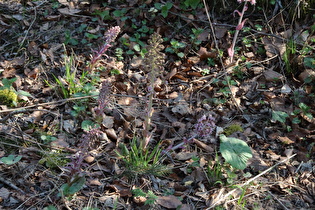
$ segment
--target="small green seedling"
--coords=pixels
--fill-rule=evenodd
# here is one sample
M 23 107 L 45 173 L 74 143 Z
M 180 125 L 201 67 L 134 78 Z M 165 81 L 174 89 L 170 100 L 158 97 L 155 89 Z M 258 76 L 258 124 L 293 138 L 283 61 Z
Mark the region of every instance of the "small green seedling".
M 186 47 L 186 44 L 173 39 L 173 40 L 170 41 L 171 46 L 166 48 L 165 51 L 171 53 L 175 53 L 178 57 L 183 58 L 184 58 L 185 54 L 179 50 L 181 50 L 181 49 Z
M 147 149 L 143 151 L 141 146 L 136 143 L 138 142 L 135 137 L 130 144 L 130 149 L 127 148 L 125 144 L 119 144 L 120 152 L 116 152 L 118 156 L 122 159 L 125 164 L 127 173 L 132 177 L 136 177 L 151 174 L 155 176 L 161 176 L 167 174 L 169 171 L 167 167 L 160 162 L 162 157 L 161 152 L 163 151 L 158 143 L 152 150 Z

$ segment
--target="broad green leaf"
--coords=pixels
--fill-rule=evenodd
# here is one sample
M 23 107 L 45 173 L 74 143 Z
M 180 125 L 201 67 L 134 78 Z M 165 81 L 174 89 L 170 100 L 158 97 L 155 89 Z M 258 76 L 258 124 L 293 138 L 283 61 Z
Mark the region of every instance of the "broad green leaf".
M 0 160 L 1 161 L 5 164 L 10 165 L 14 164 L 21 160 L 22 156 L 18 155 L 20 156 L 12 155 L 10 155 L 6 157 L 2 157 Z
M 290 116 L 285 112 L 281 111 L 272 111 L 272 120 L 282 122 L 280 123 L 284 123 L 286 122 L 286 118 Z
M 83 175 L 82 177 L 78 177 L 73 181 L 69 184 L 67 183 L 62 185 L 60 190 L 61 190 L 63 195 L 65 196 L 69 196 L 73 195 L 77 192 L 81 190 L 86 181 L 86 179 Z M 60 196 L 61 194 L 59 193 L 58 195 Z
M 220 135 L 220 141 L 221 139 L 220 147 L 220 151 L 222 155 L 226 162 L 230 164 L 234 168 L 242 170 L 246 168 L 246 164 L 248 160 L 248 159 L 252 157 L 252 153 L 250 148 L 247 144 L 247 143 L 239 139 L 231 137 L 227 137 L 224 135 Z

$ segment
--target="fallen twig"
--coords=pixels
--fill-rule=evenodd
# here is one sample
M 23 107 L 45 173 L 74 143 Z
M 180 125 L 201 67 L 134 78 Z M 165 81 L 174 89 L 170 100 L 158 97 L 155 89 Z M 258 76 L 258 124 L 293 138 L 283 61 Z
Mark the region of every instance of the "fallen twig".
M 12 183 L 7 179 L 5 179 L 0 176 L 0 181 L 7 185 L 15 190 L 19 191 L 21 193 L 25 194 L 25 192 L 14 184 Z
M 241 188 L 249 184 L 261 176 L 267 173 L 273 169 L 277 166 L 287 161 L 297 155 L 295 154 L 279 162 L 273 166 L 272 166 L 256 176 L 248 180 L 240 186 Z M 208 210 L 215 207 L 218 204 L 225 200 L 230 196 L 237 190 L 240 188 L 237 188 L 232 190 L 225 195 L 223 196 L 215 202 L 209 207 L 206 209 Z

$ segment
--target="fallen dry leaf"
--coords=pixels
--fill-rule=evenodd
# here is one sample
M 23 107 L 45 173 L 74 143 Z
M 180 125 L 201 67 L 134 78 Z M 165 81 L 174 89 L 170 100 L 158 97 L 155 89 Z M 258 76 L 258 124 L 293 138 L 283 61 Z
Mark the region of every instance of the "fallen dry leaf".
M 293 141 L 289 138 L 286 136 L 283 137 L 279 136 L 278 139 L 284 144 L 292 144 L 296 142 L 294 141 Z
M 182 203 L 177 197 L 173 195 L 168 195 L 170 196 L 159 196 L 157 200 L 157 204 L 158 204 L 168 209 L 175 209 L 179 207 L 179 206 L 183 204 Z
M 265 71 L 263 74 L 265 77 L 266 81 L 268 81 L 269 82 L 282 80 L 284 78 L 283 75 L 277 72 L 272 70 L 267 70 L 269 71 Z

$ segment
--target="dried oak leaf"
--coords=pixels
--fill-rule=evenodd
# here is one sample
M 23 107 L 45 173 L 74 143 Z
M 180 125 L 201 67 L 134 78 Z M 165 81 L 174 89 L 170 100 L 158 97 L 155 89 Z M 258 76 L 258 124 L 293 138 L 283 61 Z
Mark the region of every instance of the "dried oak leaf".
M 168 195 L 170 196 L 159 196 L 157 200 L 157 204 L 160 204 L 158 205 L 165 207 L 163 208 L 171 209 L 175 209 L 181 205 L 182 205 L 182 203 L 177 197 L 173 195 Z

